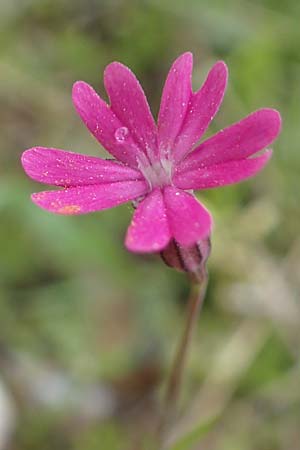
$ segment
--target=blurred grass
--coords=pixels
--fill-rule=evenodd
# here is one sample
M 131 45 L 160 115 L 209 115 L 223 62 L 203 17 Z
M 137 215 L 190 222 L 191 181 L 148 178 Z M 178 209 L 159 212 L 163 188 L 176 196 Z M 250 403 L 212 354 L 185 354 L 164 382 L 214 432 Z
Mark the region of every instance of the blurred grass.
M 90 82 L 105 96 L 102 80 L 103 69 L 111 60 L 119 60 L 132 67 L 143 84 L 154 112 L 158 111 L 160 93 L 169 65 L 180 52 L 190 49 L 194 54 L 194 86 L 199 87 L 213 61 L 223 57 L 229 66 L 230 84 L 223 105 L 208 133 L 214 132 L 263 106 L 278 108 L 283 115 L 283 133 L 276 143 L 273 161 L 258 177 L 243 184 L 198 194 L 214 214 L 215 228 L 210 265 L 210 286 L 200 326 L 192 348 L 184 393 L 182 422 L 170 435 L 170 446 L 187 433 L 212 423 L 202 440 L 201 449 L 278 450 L 300 450 L 299 321 L 300 243 L 299 239 L 300 101 L 300 3 L 296 0 L 282 2 L 278 0 L 248 1 L 244 0 L 214 1 L 180 0 L 113 1 L 24 0 L 0 3 L 0 24 L 2 32 L 0 47 L 1 150 L 0 155 L 0 376 L 18 413 L 11 442 L 2 448 L 29 450 L 41 448 L 88 450 L 129 448 L 135 434 L 149 419 L 145 411 L 137 418 L 127 410 L 103 419 L 80 416 L 80 411 L 59 406 L 54 409 L 32 398 L 36 375 L 42 366 L 51 370 L 62 370 L 65 378 L 98 385 L 116 380 L 120 397 L 127 402 L 135 387 L 119 381 L 147 362 L 165 373 L 174 351 L 184 314 L 184 301 L 188 287 L 184 277 L 166 268 L 158 258 L 129 255 L 123 247 L 123 236 L 132 211 L 128 205 L 113 210 L 82 217 L 53 216 L 36 208 L 29 200 L 30 193 L 41 188 L 26 178 L 20 167 L 19 158 L 23 150 L 35 145 L 53 146 L 91 154 L 104 154 L 74 113 L 70 96 L 72 83 L 79 78 Z M 36 367 L 24 386 L 26 370 L 24 358 Z M 53 389 L 45 380 L 45 391 Z

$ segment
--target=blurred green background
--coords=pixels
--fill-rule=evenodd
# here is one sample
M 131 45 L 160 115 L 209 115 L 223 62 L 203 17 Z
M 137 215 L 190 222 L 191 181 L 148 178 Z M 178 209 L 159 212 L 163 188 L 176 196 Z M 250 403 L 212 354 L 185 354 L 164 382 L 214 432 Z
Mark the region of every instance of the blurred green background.
M 264 106 L 277 108 L 283 116 L 283 132 L 274 146 L 274 156 L 268 167 L 256 178 L 240 185 L 198 193 L 214 216 L 213 248 L 209 263 L 210 285 L 202 316 L 192 344 L 181 402 L 182 415 L 179 424 L 170 430 L 169 449 L 238 450 L 300 450 L 300 303 L 299 175 L 300 165 L 300 6 L 299 0 L 228 0 L 224 1 L 170 0 L 0 0 L 1 51 L 0 62 L 0 127 L 1 139 L 0 164 L 0 450 L 111 450 L 141 448 L 140 434 L 148 441 L 161 393 L 161 381 L 166 375 L 183 323 L 188 284 L 185 276 L 166 267 L 158 257 L 129 254 L 123 247 L 124 234 L 132 213 L 130 205 L 81 217 L 54 216 L 37 208 L 29 199 L 30 193 L 43 188 L 24 176 L 19 160 L 24 149 L 37 145 L 62 148 L 94 155 L 106 155 L 75 114 L 70 97 L 72 83 L 79 79 L 89 82 L 103 95 L 102 75 L 104 67 L 113 60 L 122 61 L 133 69 L 144 86 L 153 111 L 157 115 L 162 86 L 170 64 L 182 51 L 191 50 L 194 54 L 194 87 L 199 88 L 213 62 L 223 58 L 229 66 L 229 86 L 222 107 L 209 131 L 214 132 Z

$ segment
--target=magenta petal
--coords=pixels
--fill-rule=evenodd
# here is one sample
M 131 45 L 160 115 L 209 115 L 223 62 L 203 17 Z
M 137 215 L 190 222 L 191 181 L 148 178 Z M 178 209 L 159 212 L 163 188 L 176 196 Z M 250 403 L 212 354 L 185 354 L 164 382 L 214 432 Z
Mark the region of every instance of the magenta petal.
M 113 183 L 73 187 L 62 190 L 52 191 L 46 191 L 33 194 L 32 197 L 33 202 L 42 208 L 54 213 L 67 215 L 82 214 L 88 213 L 100 210 L 108 209 L 136 198 L 146 193 L 148 188 L 144 181 L 124 181 Z
M 210 71 L 205 82 L 198 92 L 192 94 L 185 119 L 182 127 L 174 146 L 174 157 L 175 161 L 179 161 L 191 150 L 193 146 L 202 136 L 213 119 L 217 112 L 223 99 L 227 83 L 228 73 L 227 67 L 225 63 L 219 60 Z
M 133 252 L 157 252 L 166 247 L 171 237 L 165 206 L 161 190 L 157 188 L 148 195 L 146 197 L 139 205 L 135 212 L 130 226 L 128 229 L 126 239 L 126 247 Z
M 156 138 L 156 125 L 153 118 L 143 90 L 135 76 L 130 69 L 118 62 L 114 62 L 106 67 L 104 74 L 104 83 L 109 96 L 112 110 L 128 130 L 130 134 L 139 146 L 150 156 L 155 152 L 157 147 Z
M 74 106 L 83 121 L 89 130 L 108 152 L 112 154 L 115 158 L 133 167 L 137 167 L 137 157 L 140 151 L 130 135 L 127 133 L 123 123 L 118 119 L 111 109 L 100 97 L 91 86 L 84 82 L 79 81 L 74 84 L 72 93 Z
M 219 132 L 204 142 L 188 156 L 180 165 L 180 169 L 189 170 L 196 168 L 223 163 L 229 161 L 243 159 L 261 150 L 270 144 L 278 136 L 281 126 L 281 120 L 280 115 L 276 110 L 270 109 L 261 109 L 251 114 L 239 122 Z
M 66 187 L 88 185 L 118 181 L 136 180 L 144 178 L 140 172 L 121 163 L 90 156 L 52 148 L 37 147 L 24 151 L 22 157 L 22 164 L 27 175 L 39 182 L 51 185 L 64 186 Z
M 174 187 L 169 186 L 164 189 L 164 196 L 169 224 L 174 239 L 180 244 L 184 246 L 188 246 L 193 244 L 196 242 L 209 236 L 212 226 L 212 219 L 210 214 L 204 206 L 192 195 Z
M 186 114 L 192 92 L 191 85 L 191 77 L 193 61 L 192 53 L 187 52 L 182 55 L 173 63 L 166 80 L 163 91 L 162 96 L 158 119 L 158 141 L 161 157 L 168 157 L 170 152 L 174 145 L 174 142 L 180 130 Z
M 272 151 L 268 150 L 263 154 L 257 157 L 232 161 L 184 172 L 177 172 L 173 178 L 174 184 L 181 189 L 205 189 L 234 184 L 251 177 L 258 173 L 267 163 L 272 155 Z

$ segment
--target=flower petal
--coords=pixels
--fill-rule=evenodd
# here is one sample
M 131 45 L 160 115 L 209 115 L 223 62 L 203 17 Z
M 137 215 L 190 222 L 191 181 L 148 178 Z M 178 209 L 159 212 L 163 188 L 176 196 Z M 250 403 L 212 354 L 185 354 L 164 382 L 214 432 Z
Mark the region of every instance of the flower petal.
M 210 71 L 204 84 L 198 91 L 191 96 L 186 116 L 179 134 L 175 143 L 173 157 L 175 161 L 180 161 L 192 148 L 195 143 L 199 140 L 206 130 L 216 114 L 223 99 L 227 84 L 228 72 L 226 64 L 219 60 Z
M 239 160 L 231 161 L 219 164 L 183 172 L 177 172 L 174 177 L 173 180 L 176 186 L 182 189 L 205 189 L 228 185 L 237 183 L 253 176 L 261 170 L 267 163 L 272 155 L 272 151 L 268 150 L 263 154 L 257 157 Z
M 32 197 L 33 202 L 42 208 L 54 213 L 66 215 L 83 214 L 101 210 L 108 209 L 136 198 L 146 193 L 148 188 L 146 182 L 142 181 L 123 181 L 121 182 L 109 183 L 105 184 L 71 187 L 63 190 L 51 191 L 46 191 L 33 194 Z
M 164 189 L 164 197 L 170 229 L 173 237 L 178 243 L 184 246 L 188 246 L 193 244 L 196 242 L 209 236 L 212 226 L 212 219 L 210 214 L 202 204 L 198 202 L 194 196 L 174 187 L 169 186 Z
M 140 203 L 135 212 L 130 226 L 128 229 L 126 237 L 126 246 L 130 251 L 139 252 L 157 252 L 166 247 L 171 237 L 165 206 L 161 190 L 157 188 L 153 191 Z
M 72 95 L 74 106 L 82 120 L 90 131 L 109 153 L 110 153 L 117 159 L 133 167 L 137 167 L 137 156 L 140 151 L 130 135 L 126 133 L 126 128 L 122 122 L 118 119 L 111 109 L 94 90 L 93 88 L 83 81 L 79 81 L 74 84 Z M 119 140 L 118 135 L 123 136 L 123 138 Z
M 112 110 L 128 130 L 130 134 L 138 145 L 151 157 L 157 150 L 157 135 L 156 126 L 144 93 L 138 81 L 129 68 L 118 62 L 113 62 L 106 67 L 104 74 L 104 81 L 105 87 L 109 96 Z
M 270 109 L 261 109 L 251 114 L 239 122 L 232 125 L 213 136 L 204 142 L 188 156 L 180 165 L 180 170 L 184 169 L 189 170 L 223 163 L 228 161 L 244 159 L 251 155 L 256 153 L 264 148 L 272 142 L 278 136 L 281 126 L 281 120 L 280 115 L 276 110 Z
M 168 74 L 163 90 L 160 108 L 158 118 L 158 144 L 161 157 L 168 157 L 169 153 L 174 146 L 174 142 L 180 130 L 186 114 L 192 92 L 191 83 L 191 78 L 193 62 L 192 53 L 188 52 L 180 56 L 173 64 Z
M 74 186 L 90 185 L 118 181 L 137 180 L 143 178 L 142 174 L 137 170 L 118 162 L 66 151 L 58 149 L 41 147 L 35 147 L 24 152 L 22 156 L 22 164 L 27 175 L 38 182 L 65 187 Z

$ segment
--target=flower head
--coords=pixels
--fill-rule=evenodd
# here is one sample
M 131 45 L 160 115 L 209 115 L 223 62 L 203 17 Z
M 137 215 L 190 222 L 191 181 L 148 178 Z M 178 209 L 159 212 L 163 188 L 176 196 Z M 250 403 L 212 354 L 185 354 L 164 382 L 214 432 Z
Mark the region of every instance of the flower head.
M 59 186 L 63 189 L 34 193 L 31 200 L 39 206 L 56 214 L 83 214 L 113 207 L 126 202 L 137 200 L 137 207 L 126 235 L 126 245 L 129 250 L 137 252 L 157 252 L 163 250 L 173 238 L 179 245 L 188 247 L 208 237 L 211 231 L 212 221 L 210 213 L 193 195 L 193 190 L 207 189 L 236 183 L 254 175 L 265 166 L 272 153 L 269 149 L 259 156 L 251 157 L 270 144 L 280 132 L 280 114 L 272 109 L 260 109 L 201 143 L 197 144 L 217 112 L 222 101 L 227 81 L 227 68 L 224 62 L 217 62 L 210 71 L 204 84 L 196 93 L 191 88 L 192 53 L 185 53 L 178 58 L 171 67 L 163 90 L 157 125 L 154 120 L 142 88 L 132 72 L 121 63 L 113 62 L 105 69 L 104 82 L 110 101 L 110 106 L 87 84 L 81 81 L 75 83 L 73 89 L 73 100 L 76 110 L 89 130 L 115 160 L 107 160 L 52 148 L 36 147 L 25 151 L 22 156 L 22 164 L 27 174 L 35 180 L 50 185 Z

